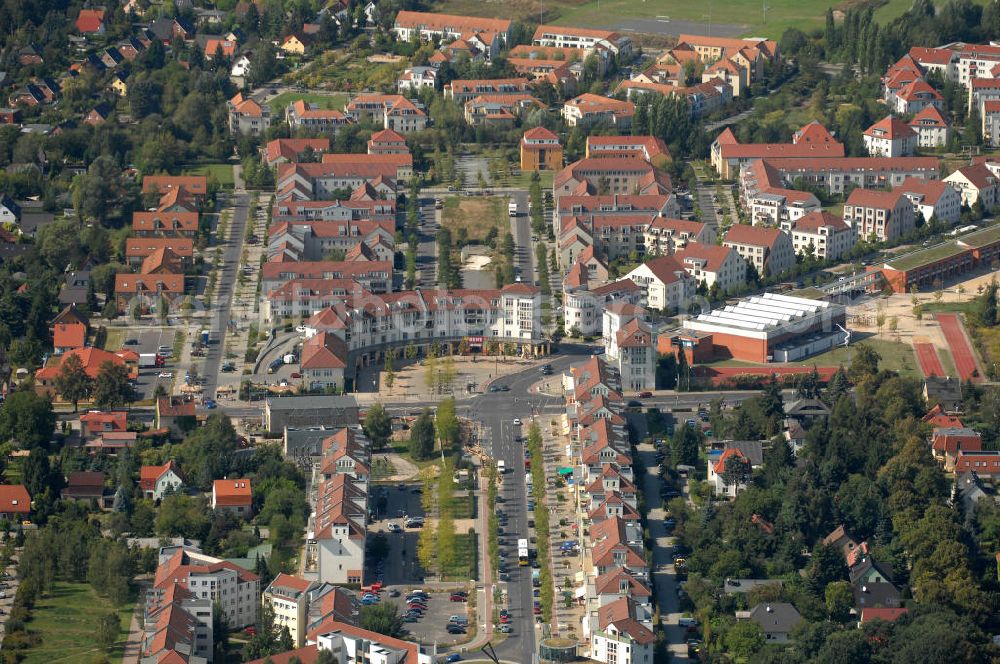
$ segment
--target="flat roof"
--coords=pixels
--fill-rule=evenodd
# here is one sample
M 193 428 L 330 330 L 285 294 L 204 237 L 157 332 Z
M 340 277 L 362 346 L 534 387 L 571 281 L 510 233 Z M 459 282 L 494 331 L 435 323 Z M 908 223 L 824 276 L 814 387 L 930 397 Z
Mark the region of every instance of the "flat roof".
M 957 241 L 970 247 L 977 248 L 1000 241 L 1000 224 L 993 226 L 960 236 Z
M 900 256 L 885 263 L 889 268 L 901 271 L 909 271 L 966 252 L 969 248 L 965 246 L 960 246 L 956 240 L 951 240 L 947 242 Z

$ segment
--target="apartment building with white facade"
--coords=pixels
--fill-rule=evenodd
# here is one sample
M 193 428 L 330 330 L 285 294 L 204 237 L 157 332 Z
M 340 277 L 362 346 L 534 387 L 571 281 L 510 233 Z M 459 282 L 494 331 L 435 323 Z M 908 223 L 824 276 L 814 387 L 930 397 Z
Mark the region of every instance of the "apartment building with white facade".
M 734 249 L 749 264 L 753 265 L 761 276 L 780 274 L 795 265 L 795 254 L 790 236 L 776 228 L 770 228 L 740 224 L 733 224 L 727 232 L 722 245 Z
M 715 285 L 723 292 L 730 292 L 745 283 L 747 264 L 735 249 L 714 244 L 695 242 L 691 242 L 674 254 L 675 258 L 680 261 L 685 271 L 695 279 L 698 284 L 704 283 L 708 289 Z
M 627 274 L 626 278 L 637 284 L 644 292 L 644 305 L 649 308 L 664 311 L 677 311 L 694 295 L 697 288 L 697 281 L 686 271 L 682 262 L 675 256 L 666 255 L 650 259 Z
M 897 187 L 912 203 L 915 215 L 919 215 L 927 223 L 935 216 L 939 222 L 946 225 L 952 225 L 960 222 L 962 199 L 958 191 L 943 180 L 924 181 L 920 180 L 907 180 Z
M 603 315 L 602 333 L 607 361 L 618 370 L 622 388 L 626 390 L 646 390 L 655 388 L 655 372 L 657 360 L 656 343 L 656 333 L 648 321 L 647 313 L 643 308 L 621 302 L 612 302 L 605 307 Z
M 837 260 L 852 248 L 857 240 L 857 235 L 852 227 L 845 223 L 843 219 L 827 212 L 813 212 L 799 219 L 781 230 L 790 234 L 795 255 L 811 255 L 820 260 Z
M 864 239 L 874 238 L 878 241 L 892 241 L 913 232 L 915 226 L 915 220 L 913 206 L 909 198 L 899 189 L 890 192 L 871 190 L 855 189 L 849 196 L 844 206 L 844 221 L 852 227 L 859 238 Z
M 160 548 L 159 561 L 151 593 L 158 596 L 168 591 L 172 585 L 179 584 L 199 599 L 207 599 L 220 607 L 229 628 L 237 629 L 256 624 L 259 615 L 260 601 L 260 580 L 257 575 L 230 562 L 204 554 L 195 547 L 171 547 Z

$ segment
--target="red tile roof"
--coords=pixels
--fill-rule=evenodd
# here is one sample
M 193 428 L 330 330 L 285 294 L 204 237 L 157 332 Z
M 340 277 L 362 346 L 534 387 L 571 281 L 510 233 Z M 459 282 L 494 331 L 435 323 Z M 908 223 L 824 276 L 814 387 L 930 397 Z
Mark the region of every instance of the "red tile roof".
M 81 33 L 87 33 L 98 32 L 102 26 L 105 14 L 105 9 L 81 9 L 76 22 L 76 28 Z
M 908 608 L 880 608 L 864 607 L 861 611 L 861 622 L 866 623 L 876 619 L 888 622 L 893 622 L 908 612 Z
M 747 245 L 773 247 L 778 240 L 782 236 L 782 232 L 778 229 L 759 226 L 752 226 L 744 224 L 733 224 L 726 233 L 724 243 L 731 243 Z
M 890 210 L 894 209 L 903 195 L 900 190 L 887 192 L 878 190 L 856 188 L 850 194 L 845 204 L 852 206 Z
M 894 116 L 890 115 L 875 123 L 868 128 L 864 133 L 867 136 L 891 140 L 897 140 L 910 137 L 915 136 L 914 130 L 904 121 Z
M 26 515 L 30 513 L 31 507 L 31 498 L 26 488 L 22 485 L 0 485 L 0 513 L 9 513 Z
M 251 480 L 247 478 L 230 480 L 226 479 L 213 481 L 213 496 L 215 505 L 219 506 L 236 507 L 249 507 L 252 503 L 252 495 Z
M 558 136 L 551 131 L 543 127 L 536 127 L 531 129 L 530 129 L 524 133 L 523 138 L 529 140 L 558 140 Z
M 832 228 L 836 231 L 841 231 L 849 229 L 849 226 L 844 222 L 842 218 L 824 211 L 814 211 L 805 215 L 794 222 L 793 227 L 794 230 L 817 232 L 822 228 L 827 227 Z

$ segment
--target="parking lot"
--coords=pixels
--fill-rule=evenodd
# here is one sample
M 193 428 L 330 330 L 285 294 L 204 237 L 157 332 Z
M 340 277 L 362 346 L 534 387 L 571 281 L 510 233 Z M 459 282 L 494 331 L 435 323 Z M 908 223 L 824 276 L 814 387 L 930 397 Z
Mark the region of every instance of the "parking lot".
M 140 354 L 157 353 L 160 346 L 173 347 L 175 328 L 157 328 L 127 329 L 123 347 Z M 173 359 L 168 358 L 164 366 L 160 368 L 140 368 L 135 387 L 137 395 L 137 400 L 151 399 L 157 384 L 161 384 L 169 392 L 179 370 L 182 379 L 184 369 L 177 367 Z M 170 373 L 171 377 L 159 378 L 160 373 Z M 108 349 L 112 351 L 119 349 Z
M 424 574 L 417 560 L 416 553 L 420 530 L 416 528 L 403 528 L 402 532 L 389 532 L 390 524 L 396 524 L 402 527 L 406 517 L 423 517 L 424 513 L 421 501 L 421 493 L 415 492 L 421 485 L 412 483 L 410 484 L 376 485 L 375 518 L 369 526 L 369 532 L 384 532 L 389 541 L 388 554 L 382 565 L 381 574 L 377 567 L 374 571 L 385 585 L 393 585 L 422 583 Z M 366 579 L 366 583 L 371 583 L 379 578 Z
M 5 568 L 3 572 L 4 577 L 0 581 L 0 598 L 0 640 L 5 633 L 6 624 L 19 584 L 16 574 L 17 570 L 17 554 L 15 554 L 10 565 Z
M 479 628 L 474 617 L 469 615 L 467 602 L 450 601 L 451 590 L 470 590 L 464 586 L 426 588 L 421 586 L 400 585 L 390 587 L 382 593 L 382 602 L 395 602 L 399 604 L 401 614 L 406 611 L 405 595 L 410 591 L 419 588 L 429 591 L 429 598 L 427 602 L 427 611 L 414 622 L 406 622 L 405 626 L 415 640 L 427 644 L 435 643 L 441 646 L 452 646 L 470 641 L 474 637 Z M 465 617 L 469 621 L 466 634 L 450 634 L 447 628 L 451 616 Z M 401 596 L 393 598 L 388 595 L 397 590 Z

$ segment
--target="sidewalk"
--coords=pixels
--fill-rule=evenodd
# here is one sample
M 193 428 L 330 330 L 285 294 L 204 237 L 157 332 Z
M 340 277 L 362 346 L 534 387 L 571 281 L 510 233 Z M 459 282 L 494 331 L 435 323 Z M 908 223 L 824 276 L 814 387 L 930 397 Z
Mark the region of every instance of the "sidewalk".
M 494 639 L 493 608 L 494 585 L 492 581 L 491 564 L 488 545 L 488 527 L 483 527 L 479 534 L 481 587 L 477 587 L 477 623 L 478 627 L 476 637 L 467 644 L 460 646 L 460 652 L 478 651 L 488 642 Z M 479 508 L 480 523 L 488 524 L 488 511 L 487 498 L 488 488 L 486 475 L 480 472 L 479 479 L 479 489 L 480 493 Z

